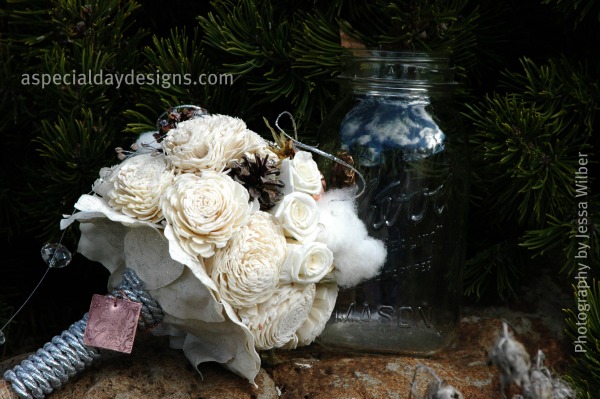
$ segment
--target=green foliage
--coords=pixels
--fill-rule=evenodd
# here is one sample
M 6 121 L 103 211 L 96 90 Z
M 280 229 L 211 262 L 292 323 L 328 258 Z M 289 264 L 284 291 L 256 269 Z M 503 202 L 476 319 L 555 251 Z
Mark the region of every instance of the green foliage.
M 489 94 L 480 102 L 468 106 L 465 115 L 473 127 L 470 139 L 473 157 L 473 204 L 476 213 L 494 221 L 491 232 L 497 234 L 505 234 L 503 226 L 512 226 L 512 235 L 517 238 L 513 247 L 503 249 L 512 252 L 517 251 L 517 245 L 530 250 L 530 255 L 547 257 L 562 266 L 562 270 L 571 273 L 576 265 L 575 254 L 577 243 L 575 239 L 579 221 L 576 196 L 575 173 L 579 168 L 579 153 L 593 154 L 593 130 L 599 105 L 598 82 L 588 71 L 585 64 L 572 63 L 564 57 L 557 60 L 550 59 L 546 64 L 538 65 L 528 58 L 521 59 L 523 72 L 505 71 L 500 87 L 506 91 Z M 490 268 L 497 264 L 497 245 L 492 241 L 489 248 L 478 248 L 469 264 L 467 275 L 475 276 L 475 280 L 467 280 L 467 294 L 477 292 L 474 287 L 485 286 L 482 280 L 488 278 Z M 599 206 L 598 197 L 586 195 L 587 209 L 584 223 L 589 230 L 591 247 L 596 249 L 589 254 L 596 262 L 600 261 L 600 236 L 597 222 L 594 217 Z M 497 268 L 497 281 L 517 281 L 523 262 L 516 263 Z M 506 292 L 511 293 L 498 284 L 500 297 Z M 590 188 L 593 180 L 591 176 L 585 190 Z
M 106 84 L 81 83 L 81 75 L 94 76 L 99 74 L 126 73 L 137 66 L 137 58 L 131 55 L 131 47 L 139 46 L 145 32 L 133 28 L 133 15 L 138 6 L 135 2 L 123 3 L 117 0 L 85 2 L 76 0 L 60 0 L 48 4 L 40 2 L 34 10 L 20 2 L 12 2 L 2 15 L 10 34 L 2 38 L 1 46 L 10 52 L 4 53 L 6 74 L 0 84 L 7 89 L 2 99 L 3 106 L 12 105 L 11 118 L 0 118 L 1 126 L 20 147 L 20 156 L 30 160 L 26 166 L 20 165 L 16 173 L 12 172 L 2 179 L 15 185 L 17 181 L 26 182 L 27 189 L 14 196 L 0 193 L 0 201 L 6 202 L 6 209 L 19 208 L 22 203 L 27 203 L 27 212 L 2 213 L 2 226 L 14 226 L 19 223 L 35 227 L 36 234 L 49 238 L 60 233 L 56 227 L 62 214 L 71 212 L 73 202 L 81 193 L 89 190 L 99 168 L 109 162 L 111 145 L 124 126 L 122 113 L 134 89 L 129 87 Z M 59 75 L 68 77 L 68 81 L 53 80 Z M 35 22 L 31 27 L 26 22 L 29 18 Z M 15 162 L 8 170 L 14 169 Z
M 594 394 L 600 392 L 600 281 L 594 281 L 588 289 L 578 290 L 575 286 L 575 304 L 574 309 L 569 309 L 565 310 L 567 317 L 566 321 L 567 325 L 566 332 L 572 342 L 578 341 L 580 336 L 584 338 L 580 341 L 586 341 L 586 344 L 582 344 L 586 353 L 578 352 L 573 356 L 568 381 L 577 388 L 580 394 L 578 397 L 584 399 L 590 399 L 595 397 Z M 583 325 L 585 328 L 585 334 L 580 334 L 579 329 Z M 583 314 L 587 320 L 582 320 L 578 315 Z M 585 307 L 589 304 L 589 308 Z
M 567 140 L 569 125 L 560 120 L 556 114 L 539 112 L 535 106 L 516 94 L 496 95 L 486 97 L 483 104 L 470 106 L 468 115 L 477 130 L 472 136 L 471 143 L 482 169 L 477 168 L 480 178 L 477 182 L 486 194 L 486 204 L 492 212 L 497 212 L 501 222 L 516 221 L 522 225 L 535 225 L 545 220 L 547 214 L 555 214 L 571 204 L 574 191 L 572 185 L 573 176 L 576 169 L 578 150 L 582 148 L 580 140 Z
M 542 0 L 542 4 L 552 5 L 556 12 L 562 15 L 573 23 L 573 27 L 576 28 L 582 24 L 588 23 L 592 24 L 600 22 L 600 3 L 595 0 Z
M 587 230 L 585 235 L 589 235 L 589 242 L 592 244 L 588 251 L 589 257 L 595 265 L 600 258 L 600 246 L 596 244 L 600 242 L 600 226 L 595 219 L 591 215 L 598 215 L 600 211 L 600 203 L 597 196 L 591 196 L 588 205 L 587 212 L 585 218 L 586 223 L 579 223 L 580 217 L 574 212 L 564 216 L 564 220 L 560 220 L 556 217 L 549 215 L 545 225 L 541 228 L 526 231 L 522 238 L 520 245 L 532 251 L 534 257 L 539 256 L 558 254 L 557 256 L 564 262 L 561 271 L 571 275 L 575 272 L 578 263 L 577 254 L 579 242 L 576 236 L 581 234 L 577 230 L 582 224 Z
M 309 120 L 316 111 L 320 117 L 325 110 L 317 106 L 332 96 L 321 92 L 319 96 L 312 95 L 318 85 L 320 73 L 313 70 L 318 66 L 307 67 L 307 61 L 315 57 L 308 54 L 302 54 L 302 58 L 298 63 L 294 56 L 294 48 L 299 45 L 300 49 L 312 40 L 319 40 L 326 33 L 312 21 L 294 20 L 283 6 L 276 6 L 270 2 L 248 1 L 243 2 L 223 1 L 212 3 L 215 9 L 205 17 L 199 17 L 200 24 L 205 33 L 204 42 L 220 61 L 219 71 L 233 74 L 236 79 L 236 89 L 245 91 L 253 98 L 244 111 L 245 119 L 252 120 L 263 115 L 258 110 L 275 101 L 286 104 L 280 111 L 287 109 L 292 111 L 299 122 Z M 328 45 L 333 48 L 334 61 L 341 52 L 341 45 Z M 304 44 L 298 44 L 297 40 L 302 41 L 304 32 L 309 40 Z M 320 101 L 310 102 L 310 98 L 319 98 Z M 274 116 L 270 113 L 266 116 L 270 119 Z
M 476 38 L 473 32 L 477 26 L 478 14 L 478 8 L 471 9 L 467 7 L 470 2 L 462 0 L 447 1 L 443 0 L 431 0 L 389 1 L 379 0 L 359 5 L 348 5 L 348 12 L 347 17 L 341 20 L 341 27 L 350 35 L 357 38 L 367 46 L 376 47 L 381 46 L 397 50 L 442 51 L 455 54 L 457 65 L 461 68 L 469 68 L 477 63 L 473 50 L 476 44 Z
M 515 244 L 510 241 L 503 241 L 481 251 L 467 262 L 464 275 L 465 294 L 479 298 L 486 293 L 492 292 L 498 295 L 501 300 L 508 300 L 516 295 L 516 287 L 521 275 L 518 266 L 523 261 L 524 257 L 521 250 L 515 251 Z
M 567 126 L 562 139 L 569 141 L 573 139 L 585 142 L 592 132 L 596 114 L 600 106 L 600 84 L 592 75 L 586 62 L 574 62 L 564 57 L 557 59 L 550 59 L 544 64 L 538 66 L 530 58 L 521 58 L 523 73 L 504 71 L 505 80 L 501 84 L 510 92 L 519 93 L 525 101 L 532 104 L 541 113 L 545 114 L 549 118 L 553 117 L 561 119 L 561 124 Z
M 151 43 L 143 47 L 141 56 L 145 67 L 141 72 L 156 76 L 159 84 L 141 86 L 135 106 L 126 110 L 125 114 L 130 121 L 127 126 L 127 131 L 137 136 L 141 133 L 156 129 L 156 119 L 162 111 L 167 109 L 175 104 L 196 104 L 209 109 L 218 109 L 218 113 L 233 114 L 246 105 L 244 96 L 232 96 L 227 85 L 212 86 L 198 84 L 197 78 L 203 74 L 218 73 L 205 54 L 200 44 L 200 36 L 197 28 L 193 29 L 190 35 L 185 29 L 176 28 L 171 30 L 169 36 L 164 38 L 153 35 Z M 229 102 L 223 101 L 230 95 Z

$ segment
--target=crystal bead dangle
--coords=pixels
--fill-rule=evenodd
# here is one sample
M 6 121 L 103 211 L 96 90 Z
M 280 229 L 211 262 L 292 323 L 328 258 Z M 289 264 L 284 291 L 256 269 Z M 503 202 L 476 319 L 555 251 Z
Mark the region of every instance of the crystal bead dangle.
M 47 265 L 51 268 L 62 268 L 68 266 L 72 260 L 72 256 L 69 250 L 63 245 L 59 243 L 48 243 L 43 246 L 41 250 L 41 254 L 42 258 Z

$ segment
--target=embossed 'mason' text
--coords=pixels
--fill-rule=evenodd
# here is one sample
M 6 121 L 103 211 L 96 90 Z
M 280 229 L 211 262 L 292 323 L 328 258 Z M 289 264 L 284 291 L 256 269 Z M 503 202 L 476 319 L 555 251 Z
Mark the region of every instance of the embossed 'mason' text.
M 377 323 L 377 324 L 404 328 L 423 327 L 429 328 L 433 327 L 432 322 L 432 307 L 427 307 L 399 306 L 395 307 L 387 305 L 371 305 L 364 303 L 358 307 L 355 302 L 351 303 L 346 311 L 335 310 L 333 321 L 336 323 Z

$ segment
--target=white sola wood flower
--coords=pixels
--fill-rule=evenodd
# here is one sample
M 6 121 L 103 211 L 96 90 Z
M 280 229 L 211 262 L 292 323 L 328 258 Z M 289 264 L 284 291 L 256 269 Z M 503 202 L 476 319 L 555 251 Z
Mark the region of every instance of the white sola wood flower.
M 258 134 L 248 129 L 244 121 L 238 118 L 222 115 L 206 115 L 199 118 L 180 122 L 176 128 L 170 130 L 162 142 L 163 149 L 175 167 L 184 172 L 196 173 L 205 170 L 224 171 L 229 165 L 232 160 L 240 159 L 244 153 L 272 153 L 267 150 L 268 145 Z
M 173 176 L 168 159 L 163 156 L 152 156 L 148 154 L 143 154 L 126 159 L 113 169 L 104 170 L 103 184 L 95 184 L 95 188 L 107 196 L 109 205 L 115 210 L 119 210 L 126 215 L 144 221 L 148 221 L 152 223 L 157 223 L 163 219 L 162 211 L 159 205 L 161 195 L 166 188 L 173 180 Z
M 212 267 L 211 276 L 217 285 L 221 298 L 237 308 L 252 306 L 269 298 L 276 290 L 279 280 L 280 269 L 286 255 L 286 242 L 281 228 L 273 216 L 267 213 L 260 211 L 252 215 L 247 225 L 242 228 L 229 242 L 226 247 L 216 251 L 215 255 L 212 260 Z
M 254 336 L 256 348 L 261 350 L 277 348 L 293 342 L 293 346 L 297 345 L 296 331 L 305 323 L 311 310 L 315 296 L 316 284 L 285 284 L 277 287 L 277 289 L 268 300 L 252 307 L 237 310 L 242 322 L 246 324 Z
M 215 248 L 221 248 L 225 246 L 234 233 L 247 223 L 248 219 L 256 204 L 249 202 L 249 196 L 247 190 L 242 186 L 223 174 L 212 171 L 204 171 L 201 176 L 190 174 L 183 174 L 175 177 L 172 185 L 165 190 L 161 199 L 161 205 L 165 219 L 172 229 L 174 235 L 183 249 L 192 256 L 210 257 L 214 254 Z
M 297 346 L 307 345 L 313 342 L 323 331 L 333 311 L 337 299 L 338 288 L 336 284 L 317 284 L 313 304 L 306 320 L 296 332 L 297 342 Z M 295 348 L 296 339 L 292 339 L 286 347 Z

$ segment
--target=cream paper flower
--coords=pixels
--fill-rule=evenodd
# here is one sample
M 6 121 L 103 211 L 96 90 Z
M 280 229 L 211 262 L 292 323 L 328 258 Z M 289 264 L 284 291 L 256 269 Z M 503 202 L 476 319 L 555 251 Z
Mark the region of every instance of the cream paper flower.
M 282 161 L 281 170 L 281 179 L 285 184 L 283 192 L 287 194 L 294 191 L 298 191 L 313 195 L 319 195 L 322 190 L 321 173 L 318 168 L 317 163 L 314 161 L 310 152 L 302 151 L 298 151 L 292 159 L 287 158 Z
M 101 196 L 102 197 L 107 197 L 110 186 L 110 178 L 114 170 L 118 168 L 119 164 L 111 167 L 105 167 L 101 168 L 99 174 L 99 178 L 93 183 L 92 187 L 92 191 Z
M 211 277 L 216 284 L 222 299 L 237 308 L 252 306 L 268 299 L 275 291 L 278 285 L 280 269 L 286 255 L 286 241 L 281 228 L 273 216 L 265 212 L 259 211 L 252 215 L 247 225 L 242 228 L 229 242 L 224 248 L 217 250 L 212 261 Z
M 161 198 L 161 205 L 164 216 L 184 251 L 193 256 L 209 257 L 214 255 L 215 249 L 224 247 L 233 234 L 246 224 L 250 215 L 256 208 L 257 203 L 249 203 L 249 195 L 246 189 L 242 186 L 223 174 L 212 171 L 204 171 L 200 177 L 194 174 L 182 174 L 175 177 L 171 186 L 166 189 Z
M 296 332 L 305 322 L 313 305 L 316 289 L 315 284 L 285 284 L 279 286 L 268 300 L 252 307 L 238 310 L 238 314 L 244 324 L 246 324 L 254 336 L 255 340 L 255 347 L 260 350 L 264 350 L 281 347 L 293 341 L 297 343 Z
M 140 154 L 126 159 L 113 170 L 101 170 L 100 177 L 105 183 L 98 184 L 95 188 L 106 195 L 110 206 L 126 215 L 145 221 L 157 223 L 164 218 L 159 204 L 162 193 L 171 183 L 174 177 L 168 159 L 163 156 L 152 156 L 148 154 Z
M 248 129 L 244 121 L 238 118 L 222 115 L 207 115 L 179 123 L 175 129 L 170 129 L 162 143 L 165 153 L 171 160 L 174 166 L 184 172 L 200 172 L 204 170 L 224 171 L 232 160 L 240 159 L 244 153 L 266 153 L 267 143 L 257 134 Z
M 304 284 L 317 283 L 327 274 L 333 270 L 333 254 L 325 244 L 314 242 L 302 244 L 287 243 L 287 255 L 280 273 L 280 283 L 299 283 Z
M 291 237 L 300 242 L 307 242 L 314 241 L 319 232 L 319 208 L 314 198 L 307 194 L 302 192 L 293 192 L 284 196 L 282 200 L 271 211 L 282 226 L 287 237 Z
M 297 346 L 301 346 L 308 345 L 314 341 L 323 331 L 334 309 L 337 297 L 338 289 L 337 284 L 317 284 L 313 305 L 308 315 L 307 319 L 296 332 L 296 338 L 291 340 L 285 348 L 293 349 Z

